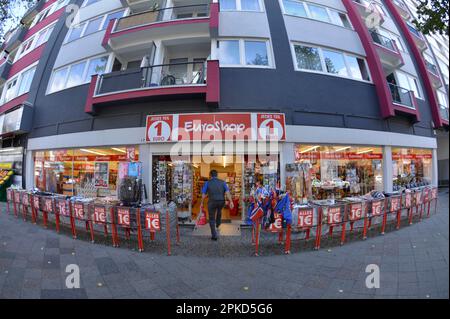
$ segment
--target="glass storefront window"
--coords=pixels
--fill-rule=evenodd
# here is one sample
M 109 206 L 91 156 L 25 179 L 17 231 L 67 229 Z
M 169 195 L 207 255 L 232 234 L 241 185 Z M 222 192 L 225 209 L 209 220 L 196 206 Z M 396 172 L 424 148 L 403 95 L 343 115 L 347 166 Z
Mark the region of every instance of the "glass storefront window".
M 117 180 L 120 162 L 127 162 L 132 156 L 134 161 L 138 161 L 138 150 L 134 146 L 128 147 L 92 148 L 71 149 L 44 151 L 35 152 L 34 162 L 35 164 L 35 187 L 40 190 L 70 196 L 99 197 L 117 196 Z
M 320 145 L 297 145 L 295 151 L 296 163 L 303 164 L 301 169 L 309 171 L 301 176 L 307 176 L 309 180 L 303 181 L 307 194 L 300 194 L 301 198 L 306 198 L 310 200 L 317 200 L 333 198 L 338 199 L 351 196 L 363 195 L 375 190 L 381 191 L 383 189 L 382 164 L 383 157 L 381 147 L 372 146 Z M 287 181 L 287 187 L 290 188 L 289 181 Z
M 408 148 L 393 148 L 392 151 L 393 179 L 394 191 L 401 187 L 413 188 L 431 184 L 432 180 L 432 151 L 428 149 Z

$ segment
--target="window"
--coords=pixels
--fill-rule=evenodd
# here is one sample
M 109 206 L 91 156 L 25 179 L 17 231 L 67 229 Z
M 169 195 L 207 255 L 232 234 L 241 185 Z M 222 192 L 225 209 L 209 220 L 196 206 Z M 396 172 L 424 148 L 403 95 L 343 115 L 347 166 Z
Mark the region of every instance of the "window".
M 267 46 L 266 42 L 256 41 L 245 41 L 245 52 L 246 64 L 249 65 L 260 65 L 267 66 L 269 65 L 267 51 Z
M 223 64 L 232 65 L 236 65 L 240 64 L 239 47 L 239 41 L 237 40 L 222 40 L 224 41 L 220 41 L 220 62 Z
M 419 86 L 418 82 L 416 78 L 408 74 L 403 72 L 397 71 L 396 74 L 397 82 L 399 87 L 406 89 L 415 93 L 415 97 L 420 98 L 422 98 L 421 91 L 419 90 Z
M 34 75 L 36 68 L 37 67 L 34 67 L 24 72 L 21 77 L 21 82 L 19 88 L 19 90 L 17 96 L 20 96 L 25 93 L 29 91 Z
M 84 62 L 79 63 L 71 66 L 70 69 L 68 79 L 66 85 L 66 87 L 70 87 L 78 85 L 82 83 L 83 81 L 83 74 L 86 64 L 85 60 Z
M 343 54 L 338 52 L 326 50 L 323 50 L 323 53 L 327 72 L 329 73 L 336 74 L 343 76 L 348 76 L 348 74 Z
M 336 10 L 319 5 L 309 3 L 301 1 L 293 0 L 283 0 L 284 13 L 290 15 L 306 18 L 312 19 L 324 22 L 331 23 L 343 27 L 351 29 L 351 25 L 348 18 L 347 14 Z
M 102 57 L 96 58 L 91 60 L 89 64 L 88 70 L 86 75 L 85 82 L 87 82 L 91 81 L 91 77 L 96 74 L 101 74 L 105 73 L 108 60 L 108 56 L 104 56 Z
M 83 7 L 85 7 L 100 1 L 101 0 L 86 0 L 83 5 Z
M 440 105 L 445 108 L 448 108 L 448 99 L 446 94 L 441 91 L 437 91 L 438 100 L 439 104 Z
M 286 14 L 294 15 L 296 16 L 303 17 L 307 17 L 307 13 L 303 2 L 294 1 L 288 0 L 283 0 L 284 9 Z
M 331 22 L 327 12 L 326 8 L 323 7 L 310 4 L 308 4 L 309 12 L 310 10 L 311 18 L 314 19 L 319 20 L 325 22 Z
M 72 27 L 70 33 L 68 37 L 67 42 L 70 42 L 79 38 L 80 38 L 84 27 L 84 24 L 82 24 Z
M 83 36 L 87 36 L 88 35 L 96 32 L 99 31 L 103 20 L 103 17 L 100 17 L 93 20 L 89 21 L 86 28 Z
M 15 57 L 15 61 L 19 60 L 21 58 L 30 52 L 44 43 L 47 42 L 54 28 L 54 24 L 52 24 L 52 25 L 40 31 L 40 32 L 33 36 L 21 45 L 20 50 L 19 48 L 18 53 Z
M 68 67 L 61 69 L 54 72 L 52 82 L 51 81 L 50 93 L 58 91 L 64 89 L 66 76 L 67 75 Z
M 122 10 L 120 11 L 108 14 L 106 18 L 105 23 L 103 25 L 102 30 L 105 30 L 109 24 L 110 21 L 114 19 L 119 19 L 123 17 L 125 10 Z
M 323 72 L 353 79 L 367 81 L 371 81 L 366 63 L 364 59 L 345 53 L 322 48 L 298 44 L 293 44 L 293 53 L 295 61 L 296 70 L 303 70 L 317 72 Z
M 261 9 L 261 5 L 260 0 L 221 0 L 220 3 L 220 10 L 223 11 L 262 11 Z
M 219 40 L 219 45 L 220 64 L 223 66 L 238 66 L 261 67 L 271 67 L 272 65 L 268 42 L 269 41 L 257 40 L 242 40 Z
M 81 61 L 71 65 L 63 67 L 53 71 L 53 73 L 48 90 L 48 94 L 52 93 L 68 88 L 90 82 L 92 75 L 98 74 L 102 74 L 106 72 L 107 66 L 109 60 L 109 56 L 102 56 L 100 57 L 96 57 Z
M 410 148 L 392 148 L 392 175 L 394 190 L 399 190 L 401 187 L 412 188 L 420 186 L 425 186 L 430 184 L 432 180 L 432 176 L 433 160 L 432 151 L 428 149 Z
M 33 67 L 27 69 L 23 71 L 18 75 L 14 78 L 8 81 L 4 86 L 0 101 L 0 105 L 5 103 L 15 98 L 28 92 L 30 88 L 35 72 L 36 66 L 31 66 Z
M 322 71 L 322 66 L 321 62 L 318 48 L 296 45 L 294 51 L 295 49 L 295 53 L 297 62 L 297 67 L 300 69 L 313 70 L 318 71 Z

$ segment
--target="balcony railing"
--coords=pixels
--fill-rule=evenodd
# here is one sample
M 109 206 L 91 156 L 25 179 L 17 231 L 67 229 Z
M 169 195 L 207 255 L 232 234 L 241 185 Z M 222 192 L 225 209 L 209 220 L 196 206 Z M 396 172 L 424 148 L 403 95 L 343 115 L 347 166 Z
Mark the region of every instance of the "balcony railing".
M 447 107 L 440 105 L 440 113 L 441 119 L 448 121 L 449 121 L 449 109 Z
M 373 41 L 378 44 L 388 49 L 393 51 L 397 51 L 396 47 L 393 41 L 393 40 L 378 33 L 372 30 L 373 31 L 370 31 Z
M 415 109 L 414 93 L 411 91 L 407 89 L 398 86 L 392 83 L 389 83 L 389 87 L 391 92 L 393 103 L 402 105 L 403 106 L 413 109 Z
M 197 18 L 205 18 L 209 17 L 209 4 L 180 6 L 142 12 L 119 19 L 114 32 L 116 32 L 145 25 L 164 22 Z
M 425 63 L 428 70 L 432 73 L 437 76 L 439 76 L 439 73 L 436 66 L 428 61 L 425 60 Z
M 115 72 L 104 74 L 100 76 L 96 91 L 96 95 L 109 94 L 107 93 L 119 92 L 142 89 L 165 87 L 184 86 L 206 85 L 206 62 L 201 62 L 181 63 L 158 65 L 142 68 Z

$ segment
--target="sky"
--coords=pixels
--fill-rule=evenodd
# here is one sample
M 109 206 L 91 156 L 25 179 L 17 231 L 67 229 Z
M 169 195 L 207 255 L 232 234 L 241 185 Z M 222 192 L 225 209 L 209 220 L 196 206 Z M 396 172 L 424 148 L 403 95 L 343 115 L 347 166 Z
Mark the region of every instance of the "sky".
M 27 10 L 27 9 L 23 2 L 19 0 L 11 0 L 11 6 L 12 4 L 11 12 L 13 12 L 13 18 L 6 20 L 2 28 L 5 33 L 12 28 L 18 25 L 18 22 L 23 15 L 24 15 Z M 0 30 L 0 38 L 3 38 L 3 34 L 1 33 L 2 31 Z

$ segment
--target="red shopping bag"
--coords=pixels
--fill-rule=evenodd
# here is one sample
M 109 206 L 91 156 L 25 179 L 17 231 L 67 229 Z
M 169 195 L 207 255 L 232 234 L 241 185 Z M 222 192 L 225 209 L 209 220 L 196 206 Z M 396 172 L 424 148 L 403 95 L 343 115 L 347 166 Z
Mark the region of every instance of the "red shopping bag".
M 206 213 L 204 209 L 200 212 L 200 217 L 198 218 L 197 223 L 196 225 L 199 226 L 206 225 L 207 223 L 206 217 Z

